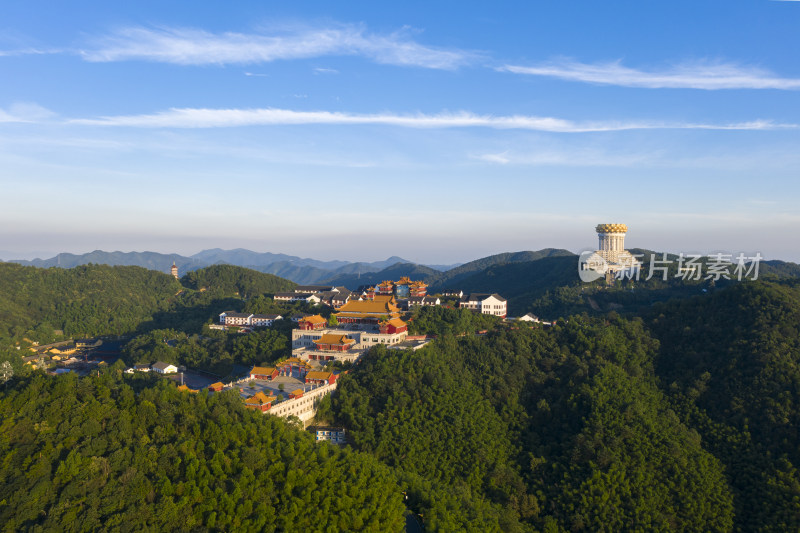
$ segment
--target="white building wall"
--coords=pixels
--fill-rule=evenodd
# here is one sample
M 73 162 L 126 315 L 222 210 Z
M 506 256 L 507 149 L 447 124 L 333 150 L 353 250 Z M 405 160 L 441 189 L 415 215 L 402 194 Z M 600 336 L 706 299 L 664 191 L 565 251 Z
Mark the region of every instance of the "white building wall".
M 337 387 L 337 382 L 322 386 L 304 393 L 302 397 L 274 404 L 266 413 L 285 418 L 292 416 L 296 416 L 303 422 L 304 426 L 315 416 L 317 406 L 322 397 L 333 392 Z

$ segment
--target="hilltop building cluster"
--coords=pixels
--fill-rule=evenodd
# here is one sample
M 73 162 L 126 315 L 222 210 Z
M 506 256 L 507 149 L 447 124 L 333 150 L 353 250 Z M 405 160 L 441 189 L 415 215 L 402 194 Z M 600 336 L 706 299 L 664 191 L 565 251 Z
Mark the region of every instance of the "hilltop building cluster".
M 298 328 L 292 331 L 292 354 L 302 359 L 326 362 L 330 361 L 353 362 L 366 350 L 375 345 L 397 346 L 406 340 L 408 328 L 406 324 L 400 317 L 401 311 L 394 297 L 389 295 L 373 295 L 373 300 L 352 300 L 337 308 L 331 321 L 336 326 L 330 326 L 328 321 L 320 315 L 315 315 L 301 319 L 298 323 Z

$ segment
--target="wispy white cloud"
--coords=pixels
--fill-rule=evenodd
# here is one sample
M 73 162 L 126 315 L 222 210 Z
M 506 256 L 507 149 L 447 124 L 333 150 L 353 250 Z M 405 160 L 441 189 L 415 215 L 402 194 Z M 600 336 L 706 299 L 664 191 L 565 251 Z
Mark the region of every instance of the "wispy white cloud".
M 41 55 L 56 54 L 63 53 L 63 50 L 57 49 L 26 48 L 20 48 L 22 49 L 0 50 L 0 57 L 20 56 L 27 55 Z
M 203 128 L 316 124 L 343 125 L 383 125 L 416 128 L 461 128 L 480 127 L 500 129 L 518 129 L 539 131 L 572 133 L 633 130 L 678 129 L 721 130 L 757 130 L 796 129 L 798 125 L 777 123 L 765 119 L 748 122 L 720 124 L 632 121 L 575 121 L 557 118 L 526 115 L 495 116 L 491 115 L 479 115 L 467 112 L 430 114 L 396 114 L 390 113 L 364 114 L 324 111 L 300 111 L 272 108 L 250 109 L 226 109 L 174 108 L 154 114 L 111 116 L 90 119 L 74 119 L 68 122 L 85 125 L 160 128 Z
M 18 102 L 13 104 L 7 109 L 0 108 L 0 123 L 31 123 L 44 121 L 53 117 L 55 113 L 37 104 L 28 102 Z
M 685 88 L 709 90 L 730 89 L 776 89 L 789 90 L 800 89 L 800 79 L 780 77 L 766 70 L 754 67 L 747 67 L 730 63 L 692 62 L 685 63 L 661 70 L 640 70 L 623 66 L 620 61 L 592 64 L 563 59 L 530 66 L 508 65 L 499 68 L 499 70 L 519 74 L 558 78 L 566 80 L 600 84 L 642 88 Z
M 509 163 L 512 160 L 509 158 L 508 151 L 498 153 L 486 153 L 474 155 L 473 158 L 479 160 L 491 163 L 502 164 L 504 165 Z
M 725 145 L 696 150 L 688 146 L 656 144 L 649 142 L 632 144 L 627 139 L 623 145 L 618 143 L 609 144 L 601 140 L 609 138 L 595 137 L 587 138 L 574 142 L 574 138 L 564 142 L 540 137 L 533 142 L 527 141 L 523 144 L 500 152 L 496 150 L 473 150 L 468 155 L 469 159 L 495 165 L 519 167 L 593 167 L 701 169 L 711 171 L 723 170 L 727 172 L 778 170 L 783 173 L 786 169 L 796 168 L 800 159 L 800 155 L 796 155 L 790 143 L 767 147 L 761 146 L 746 151 Z
M 319 67 L 314 69 L 314 72 L 318 74 L 338 74 L 339 72 L 338 70 L 330 68 L 323 68 Z
M 328 56 L 356 55 L 366 57 L 378 63 L 439 69 L 455 69 L 472 61 L 477 56 L 470 52 L 423 45 L 411 39 L 406 29 L 390 34 L 369 33 L 364 27 L 355 25 L 342 25 L 327 28 L 305 29 L 269 33 L 213 33 L 199 29 L 134 27 L 121 29 L 100 39 L 95 47 L 81 52 L 87 61 L 102 62 L 133 60 L 142 60 L 187 65 L 218 64 L 255 64 L 281 60 Z
M 660 158 L 662 154 L 648 153 L 613 153 L 603 150 L 580 148 L 565 148 L 559 149 L 549 149 L 529 151 L 524 153 L 518 153 L 507 150 L 501 153 L 482 153 L 471 155 L 472 159 L 494 164 L 524 166 L 560 166 L 579 167 L 583 166 L 600 167 L 630 167 L 647 165 L 656 161 Z

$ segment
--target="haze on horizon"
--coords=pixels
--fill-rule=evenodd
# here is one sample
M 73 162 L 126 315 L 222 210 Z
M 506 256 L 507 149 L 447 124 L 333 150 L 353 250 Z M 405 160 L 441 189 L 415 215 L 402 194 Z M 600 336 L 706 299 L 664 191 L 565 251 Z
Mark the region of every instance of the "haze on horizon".
M 552 247 L 580 251 L 596 245 L 595 223 L 624 222 L 631 228 L 625 245 L 674 252 L 760 252 L 765 258 L 800 261 L 797 235 L 800 230 L 800 151 L 800 65 L 794 52 L 800 3 L 764 1 L 733 4 L 721 1 L 616 6 L 586 2 L 563 4 L 458 4 L 347 5 L 241 2 L 223 9 L 187 2 L 116 5 L 93 1 L 76 6 L 15 3 L 0 6 L 0 76 L 14 82 L 0 84 L 0 187 L 4 192 L 0 221 L 0 251 L 24 258 L 34 252 L 151 251 L 189 255 L 208 248 L 242 248 L 330 260 L 374 261 L 394 255 L 425 264 L 460 263 L 495 253 Z

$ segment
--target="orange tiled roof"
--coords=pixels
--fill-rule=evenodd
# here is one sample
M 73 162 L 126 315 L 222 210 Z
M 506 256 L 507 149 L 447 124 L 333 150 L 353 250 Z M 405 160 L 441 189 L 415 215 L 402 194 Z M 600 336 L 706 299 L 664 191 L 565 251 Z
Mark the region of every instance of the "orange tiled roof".
M 251 397 L 246 399 L 245 403 L 249 405 L 256 405 L 258 406 L 274 402 L 277 398 L 275 397 L 277 396 L 267 395 L 263 392 L 259 392 Z
M 291 395 L 296 396 L 302 395 L 304 391 L 301 389 L 296 389 L 290 393 Z
M 356 340 L 348 338 L 345 334 L 331 334 L 325 334 L 320 338 L 314 341 L 315 343 L 322 344 L 354 344 Z
M 391 325 L 398 328 L 406 326 L 406 323 L 402 320 L 398 318 L 395 318 L 388 321 L 384 322 L 386 324 Z
M 306 379 L 317 380 L 323 380 L 327 381 L 333 376 L 333 372 L 317 371 L 313 371 L 306 374 Z
M 320 315 L 311 315 L 313 316 L 306 317 L 300 320 L 301 322 L 322 323 L 327 323 L 327 320 Z
M 281 367 L 287 364 L 290 364 L 310 368 L 309 363 L 300 359 L 296 357 L 292 357 L 279 362 L 276 365 Z
M 275 367 L 264 367 L 254 366 L 250 372 L 250 374 L 266 375 L 270 375 L 271 374 L 275 371 Z
M 210 385 L 209 386 L 209 387 L 218 388 L 224 387 L 224 384 L 221 382 L 217 382 Z
M 368 301 L 349 301 L 336 310 L 340 313 L 359 313 L 379 315 L 395 313 L 399 311 L 399 308 L 390 300 L 378 299 L 376 295 L 376 300 Z

